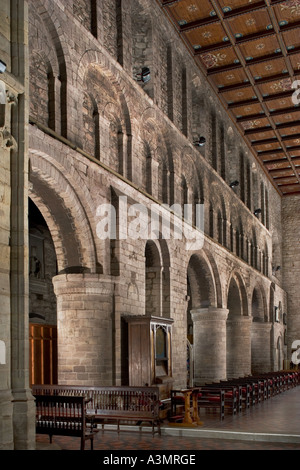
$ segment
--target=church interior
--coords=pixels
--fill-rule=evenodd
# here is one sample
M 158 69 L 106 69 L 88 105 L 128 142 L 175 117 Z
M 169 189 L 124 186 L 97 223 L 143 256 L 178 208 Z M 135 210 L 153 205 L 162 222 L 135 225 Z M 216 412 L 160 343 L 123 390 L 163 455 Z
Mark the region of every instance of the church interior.
M 31 388 L 38 384 L 102 387 L 158 387 L 160 400 L 169 400 L 172 389 L 183 389 L 217 381 L 298 368 L 300 361 L 295 353 L 300 345 L 300 78 L 300 0 L 2 0 L 0 7 L 0 262 L 0 449 L 35 449 L 35 403 Z

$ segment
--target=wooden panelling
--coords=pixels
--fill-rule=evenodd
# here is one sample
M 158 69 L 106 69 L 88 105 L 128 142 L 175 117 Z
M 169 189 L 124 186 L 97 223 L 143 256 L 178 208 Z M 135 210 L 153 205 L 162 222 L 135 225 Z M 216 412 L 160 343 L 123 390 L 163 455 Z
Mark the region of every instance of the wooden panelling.
M 37 384 L 57 384 L 57 326 L 34 324 L 30 324 L 29 331 L 30 353 L 30 385 Z

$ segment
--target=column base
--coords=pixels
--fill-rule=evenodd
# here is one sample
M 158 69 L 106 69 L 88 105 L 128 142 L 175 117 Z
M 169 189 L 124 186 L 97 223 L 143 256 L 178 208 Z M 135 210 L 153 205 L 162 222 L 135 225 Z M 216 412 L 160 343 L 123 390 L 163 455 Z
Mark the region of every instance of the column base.
M 0 424 L 1 422 L 0 429 L 0 450 L 14 450 L 13 421 L 13 410 L 12 395 L 11 390 L 0 390 Z
M 14 450 L 36 450 L 36 444 L 35 421 L 36 410 L 35 401 L 30 389 L 25 389 L 21 390 L 13 390 L 13 416 L 14 438 Z

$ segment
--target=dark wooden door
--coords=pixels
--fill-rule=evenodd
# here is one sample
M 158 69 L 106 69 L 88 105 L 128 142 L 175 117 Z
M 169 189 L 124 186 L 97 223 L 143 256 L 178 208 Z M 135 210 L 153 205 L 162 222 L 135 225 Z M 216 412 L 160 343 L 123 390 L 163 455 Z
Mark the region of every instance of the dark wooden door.
M 30 385 L 37 384 L 57 384 L 57 327 L 52 325 L 30 324 L 29 330 L 30 352 Z

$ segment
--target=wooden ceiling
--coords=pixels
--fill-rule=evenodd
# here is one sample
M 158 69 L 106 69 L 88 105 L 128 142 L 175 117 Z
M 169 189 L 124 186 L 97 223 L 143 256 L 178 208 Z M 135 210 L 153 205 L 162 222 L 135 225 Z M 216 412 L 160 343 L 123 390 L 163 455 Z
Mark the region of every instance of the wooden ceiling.
M 235 122 L 247 144 L 280 194 L 284 196 L 300 192 L 300 106 L 295 99 L 295 89 L 292 84 L 300 78 L 300 0 L 157 0 L 164 13 L 175 27 L 179 35 L 214 89 L 230 117 Z

